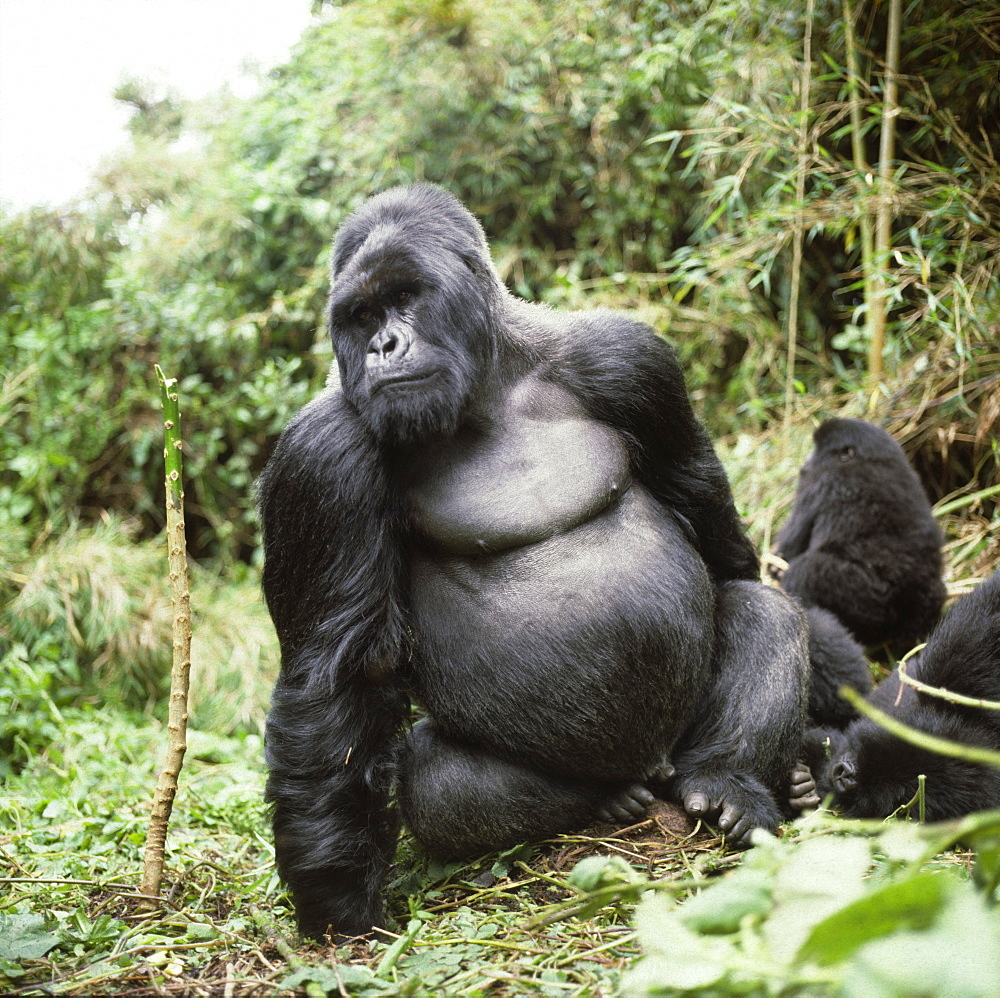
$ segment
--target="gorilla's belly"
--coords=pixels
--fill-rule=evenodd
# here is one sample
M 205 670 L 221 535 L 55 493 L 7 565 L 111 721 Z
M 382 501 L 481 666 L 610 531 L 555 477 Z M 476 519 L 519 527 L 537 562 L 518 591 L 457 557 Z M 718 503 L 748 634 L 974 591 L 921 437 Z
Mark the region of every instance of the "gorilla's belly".
M 703 564 L 676 523 L 640 487 L 633 487 L 609 508 L 569 530 L 503 553 L 474 556 L 419 553 L 411 561 L 411 596 L 416 644 L 414 690 L 444 731 L 511 757 L 530 759 L 563 771 L 626 779 L 644 757 L 676 738 L 687 724 L 705 682 L 714 637 L 712 588 Z M 621 743 L 628 742 L 629 757 L 622 755 Z

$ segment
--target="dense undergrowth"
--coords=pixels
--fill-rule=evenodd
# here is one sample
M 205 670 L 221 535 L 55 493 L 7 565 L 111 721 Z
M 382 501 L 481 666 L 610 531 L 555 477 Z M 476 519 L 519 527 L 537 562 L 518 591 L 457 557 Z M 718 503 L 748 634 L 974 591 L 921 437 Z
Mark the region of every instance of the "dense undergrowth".
M 296 992 L 369 995 L 598 994 L 941 995 L 993 995 L 1000 950 L 997 916 L 990 904 L 1000 878 L 1000 812 L 945 826 L 842 822 L 819 813 L 784 829 L 781 840 L 764 835 L 742 864 L 708 833 L 650 820 L 630 830 L 597 829 L 461 864 L 431 864 L 404 838 L 388 890 L 391 924 L 372 940 L 333 948 L 296 940 L 290 908 L 277 883 L 261 797 L 260 738 L 193 734 L 173 822 L 163 912 L 143 913 L 135 903 L 150 786 L 163 732 L 145 719 L 120 712 L 79 714 L 6 786 L 0 800 L 0 852 L 5 862 L 0 884 L 0 972 L 10 994 L 248 995 Z M 636 929 L 632 905 L 641 898 Z
M 2 730 L 6 774 L 0 789 L 0 969 L 12 989 L 40 984 L 57 994 L 249 994 L 309 990 L 314 994 L 597 994 L 990 995 L 999 957 L 1000 920 L 989 904 L 1000 876 L 1000 814 L 977 816 L 971 830 L 813 819 L 787 826 L 742 864 L 710 832 L 653 820 L 630 831 L 598 829 L 448 867 L 428 861 L 404 835 L 388 891 L 391 922 L 386 935 L 335 949 L 306 944 L 296 938 L 290 906 L 277 881 L 263 800 L 261 720 L 277 654 L 252 577 L 237 585 L 196 575 L 193 729 L 169 838 L 165 915 L 140 914 L 136 901 L 149 799 L 166 734 L 145 705 L 168 669 L 169 623 L 155 563 L 164 556 L 153 542 L 134 542 L 118 523 L 65 535 L 26 583 L 3 619 L 24 632 L 2 662 L 0 694 L 10 714 Z M 721 449 L 761 550 L 790 505 L 796 469 L 811 445 L 806 429 L 737 438 Z M 965 508 L 945 515 L 949 591 L 960 594 L 1000 562 L 997 523 Z M 48 620 L 47 644 L 31 643 L 30 629 Z M 701 891 L 707 911 L 673 903 Z M 798 925 L 794 946 L 784 941 L 791 923 Z M 89 610 L 122 606 L 122 616 Z M 146 635 L 146 659 L 134 642 Z
M 817 0 L 806 146 L 797 107 L 805 6 L 729 0 L 521 0 L 497 6 L 473 0 L 315 3 L 318 14 L 286 65 L 274 69 L 249 101 L 222 95 L 191 105 L 136 81 L 118 94 L 134 108 L 131 148 L 104 164 L 90 196 L 73 205 L 0 215 L 0 938 L 0 980 L 10 993 L 245 995 L 297 989 L 316 994 L 707 994 L 985 995 L 1000 973 L 995 902 L 1000 818 L 975 818 L 956 849 L 956 830 L 848 825 L 814 817 L 763 844 L 743 866 L 710 835 L 654 821 L 624 835 L 604 828 L 448 869 L 427 862 L 404 837 L 389 890 L 391 933 L 337 950 L 302 944 L 275 876 L 262 799 L 262 720 L 276 667 L 276 642 L 261 601 L 253 484 L 282 426 L 321 384 L 332 357 L 322 327 L 329 237 L 347 212 L 377 188 L 421 178 L 448 185 L 483 219 L 500 273 L 514 292 L 563 308 L 607 306 L 632 309 L 677 345 L 696 406 L 717 440 L 753 541 L 764 556 L 788 510 L 814 425 L 832 415 L 868 416 L 891 429 L 920 473 L 945 531 L 948 593 L 959 595 L 1000 565 L 1000 167 L 988 124 L 1000 118 L 1000 15 L 991 4 L 929 2 L 908 8 L 903 26 L 885 380 L 871 392 L 859 241 L 874 187 L 852 161 L 843 4 Z M 167 913 L 139 913 L 134 895 L 161 731 L 170 639 L 162 528 L 161 428 L 151 364 L 179 378 L 186 440 L 187 515 L 194 613 L 191 745 L 169 836 Z M 877 161 L 887 4 L 869 4 L 858 14 L 863 156 Z M 804 225 L 797 348 L 790 373 L 787 337 L 793 229 Z M 806 162 L 804 201 L 795 199 L 796 171 Z M 783 411 L 789 372 L 795 404 Z

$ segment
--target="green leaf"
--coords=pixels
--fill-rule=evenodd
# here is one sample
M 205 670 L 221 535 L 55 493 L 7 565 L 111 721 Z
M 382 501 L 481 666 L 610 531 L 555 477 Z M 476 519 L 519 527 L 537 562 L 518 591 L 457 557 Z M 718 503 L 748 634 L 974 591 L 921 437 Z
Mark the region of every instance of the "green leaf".
M 950 896 L 932 931 L 894 934 L 871 942 L 859 948 L 845 975 L 840 998 L 971 998 L 995 998 L 1000 982 L 1000 917 L 969 887 L 964 885 Z
M 726 958 L 734 951 L 727 941 L 700 936 L 686 927 L 677 916 L 679 910 L 672 901 L 660 895 L 653 895 L 642 902 L 637 913 L 637 927 L 647 955 L 625 978 L 625 993 L 659 994 L 668 989 L 689 990 L 708 987 L 722 980 L 727 974 Z
M 680 919 L 693 931 L 705 933 L 731 933 L 737 931 L 743 919 L 749 915 L 764 916 L 770 911 L 773 899 L 772 886 L 773 877 L 762 871 L 740 869 L 719 882 L 710 885 L 684 903 L 679 912 Z
M 864 893 L 863 879 L 871 866 L 870 844 L 864 839 L 828 836 L 823 836 L 800 843 L 777 872 L 774 891 L 776 906 L 764 926 L 764 934 L 772 953 L 780 959 L 790 961 L 817 924 L 830 916 L 844 905 L 854 901 Z
M 425 923 L 418 919 L 410 919 L 405 933 L 395 940 L 387 950 L 380 960 L 375 972 L 377 977 L 384 978 L 389 974 L 401 956 L 412 944 L 423 927 Z
M 944 872 L 922 872 L 900 882 L 890 884 L 845 907 L 815 926 L 798 954 L 803 961 L 811 959 L 823 964 L 830 964 L 845 960 L 860 946 L 896 931 L 929 928 L 957 882 Z
M 0 913 L 0 960 L 18 961 L 28 959 L 40 959 L 60 942 L 59 938 L 46 930 L 43 918 L 35 914 L 15 914 L 9 915 Z
M 533 846 L 522 844 L 501 852 L 498 856 L 491 869 L 492 875 L 498 879 L 506 877 L 518 861 L 528 862 L 533 852 Z
M 926 855 L 928 846 L 926 827 L 914 822 L 893 822 L 878 838 L 881 851 L 891 860 L 902 863 L 913 863 L 919 861 Z
M 570 885 L 584 891 L 590 891 L 606 886 L 617 884 L 635 884 L 643 881 L 641 875 L 620 856 L 593 856 L 585 858 L 576 864 L 568 879 Z

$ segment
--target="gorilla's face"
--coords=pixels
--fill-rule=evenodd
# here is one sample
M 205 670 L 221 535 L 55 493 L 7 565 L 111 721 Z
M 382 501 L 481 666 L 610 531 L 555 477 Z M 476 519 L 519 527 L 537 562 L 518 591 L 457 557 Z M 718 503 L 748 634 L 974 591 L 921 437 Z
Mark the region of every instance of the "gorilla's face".
M 492 317 L 497 286 L 480 229 L 461 208 L 464 227 L 453 224 L 451 199 L 440 192 L 398 205 L 391 191 L 372 202 L 349 221 L 337 240 L 330 304 L 330 328 L 343 392 L 380 440 L 403 441 L 454 433 L 494 349 Z

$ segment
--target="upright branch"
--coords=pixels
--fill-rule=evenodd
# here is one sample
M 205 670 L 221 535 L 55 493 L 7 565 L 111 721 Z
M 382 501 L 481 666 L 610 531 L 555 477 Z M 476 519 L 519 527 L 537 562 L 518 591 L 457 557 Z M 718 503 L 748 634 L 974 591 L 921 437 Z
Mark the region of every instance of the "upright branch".
M 790 427 L 794 392 L 795 359 L 797 350 L 798 307 L 801 279 L 801 267 L 804 221 L 805 178 L 808 166 L 808 115 L 810 103 L 811 63 L 811 48 L 814 0 L 808 0 L 807 6 L 800 94 L 800 114 L 796 192 L 796 214 L 793 238 L 793 253 L 790 294 L 789 300 L 784 423 L 786 428 Z
M 847 59 L 849 106 L 851 129 L 852 159 L 855 171 L 855 180 L 860 198 L 860 214 L 859 221 L 862 267 L 864 312 L 869 342 L 871 342 L 871 305 L 873 292 L 874 248 L 871 215 L 871 181 L 870 170 L 864 153 L 861 98 L 859 91 L 859 75 L 854 11 L 849 0 L 843 0 L 843 11 Z
M 141 894 L 159 897 L 167 830 L 186 747 L 191 635 L 190 596 L 186 556 L 186 545 L 183 511 L 182 459 L 178 396 L 174 389 L 177 379 L 167 379 L 157 364 L 156 372 L 160 387 L 164 415 L 165 441 L 164 457 L 165 461 L 166 521 L 169 572 L 173 610 L 173 653 L 168 717 L 168 747 L 154 796 L 152 812 L 146 840 Z
M 874 267 L 870 313 L 871 336 L 868 363 L 868 371 L 872 398 L 882 379 L 884 370 L 883 355 L 885 344 L 889 256 L 891 244 L 893 209 L 892 185 L 896 119 L 899 112 L 897 86 L 901 24 L 901 0 L 890 0 L 883 96 L 879 159 L 878 201 L 874 253 Z

